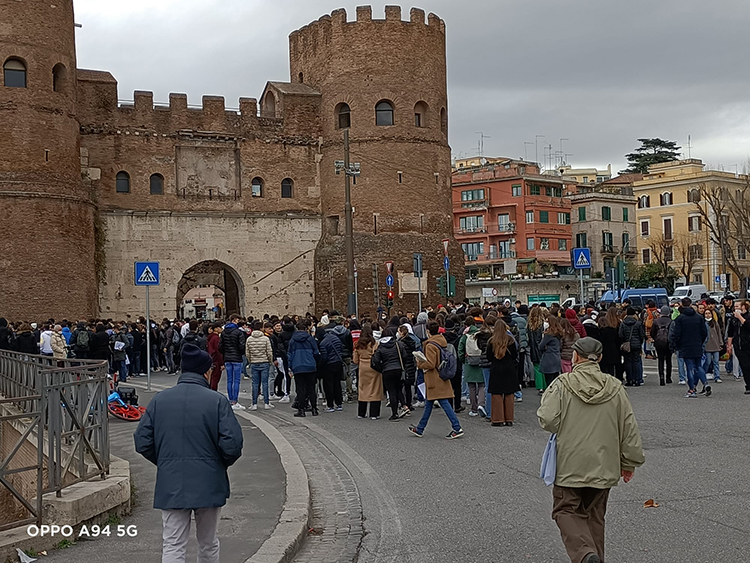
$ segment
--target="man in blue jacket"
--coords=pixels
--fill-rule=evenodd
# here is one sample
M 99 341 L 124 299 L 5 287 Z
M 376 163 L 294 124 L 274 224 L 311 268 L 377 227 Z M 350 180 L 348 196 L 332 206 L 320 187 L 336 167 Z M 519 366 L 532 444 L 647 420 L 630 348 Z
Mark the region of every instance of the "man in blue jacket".
M 230 494 L 229 480 L 227 470 L 241 455 L 243 444 L 242 430 L 234 415 L 227 399 L 222 395 L 210 389 L 209 382 L 213 363 L 209 354 L 193 345 L 185 345 L 182 351 L 182 374 L 175 386 L 159 393 L 152 399 L 134 435 L 136 451 L 158 467 L 154 498 L 154 508 L 162 510 L 163 530 L 163 562 L 184 563 L 189 535 L 191 513 L 195 514 L 197 540 L 199 549 L 198 560 L 204 563 L 219 563 L 219 544 L 217 529 L 221 508 Z
M 705 371 L 702 366 L 702 358 L 704 351 L 704 345 L 708 335 L 707 325 L 702 315 L 698 315 L 692 307 L 690 298 L 682 298 L 680 314 L 673 322 L 673 328 L 670 332 L 670 348 L 678 353 L 685 363 L 689 388 L 685 398 L 697 398 L 697 384 L 700 379 L 703 383 L 706 396 L 711 396 L 711 387 L 707 384 Z
M 317 399 L 315 391 L 317 365 L 320 355 L 316 341 L 308 331 L 305 323 L 301 320 L 287 345 L 287 364 L 293 374 L 297 395 L 296 399 L 297 411 L 293 416 L 298 417 L 306 417 L 305 408 L 309 401 L 313 416 L 318 416 Z

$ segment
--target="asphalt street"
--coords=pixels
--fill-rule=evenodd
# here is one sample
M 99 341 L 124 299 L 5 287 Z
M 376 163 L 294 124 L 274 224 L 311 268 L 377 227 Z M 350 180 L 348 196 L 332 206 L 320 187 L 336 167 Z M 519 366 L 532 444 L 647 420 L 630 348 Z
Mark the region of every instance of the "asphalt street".
M 568 562 L 558 531 L 551 517 L 551 492 L 538 477 L 540 461 L 548 436 L 538 425 L 535 413 L 540 401 L 535 391 L 526 391 L 523 403 L 517 404 L 515 427 L 492 427 L 481 419 L 459 414 L 466 436 L 456 441 L 444 439 L 451 427 L 441 410 L 435 410 L 422 440 L 409 434 L 406 427 L 421 415 L 422 409 L 400 422 L 357 420 L 355 404 L 345 405 L 345 411 L 293 420 L 287 408 L 259 414 L 284 423 L 282 431 L 315 435 L 353 476 L 361 499 L 364 528 L 358 562 Z M 607 563 L 711 563 L 748 560 L 750 537 L 744 523 L 750 520 L 750 486 L 745 479 L 748 456 L 750 396 L 743 395 L 744 386 L 730 376 L 714 386 L 713 397 L 684 400 L 685 387 L 676 384 L 660 388 L 654 362 L 645 360 L 647 377 L 645 386 L 628 390 L 643 438 L 647 461 L 628 485 L 621 484 L 611 492 L 607 522 Z M 646 500 L 655 499 L 659 508 L 643 508 Z M 306 464 L 306 450 L 299 453 Z

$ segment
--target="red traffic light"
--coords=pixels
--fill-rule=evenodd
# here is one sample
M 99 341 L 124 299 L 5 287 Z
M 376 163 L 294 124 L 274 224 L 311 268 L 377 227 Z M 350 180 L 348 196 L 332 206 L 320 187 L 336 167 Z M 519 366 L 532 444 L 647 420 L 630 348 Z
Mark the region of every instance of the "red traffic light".
M 390 289 L 387 293 L 387 297 L 389 300 L 393 300 L 394 296 L 394 292 L 391 290 Z

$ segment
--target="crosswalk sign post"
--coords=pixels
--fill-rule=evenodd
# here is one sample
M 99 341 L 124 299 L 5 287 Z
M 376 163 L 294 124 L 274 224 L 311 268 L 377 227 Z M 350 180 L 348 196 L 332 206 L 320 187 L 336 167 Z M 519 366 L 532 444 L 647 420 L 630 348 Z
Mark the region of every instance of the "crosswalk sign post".
M 147 347 L 147 356 L 146 360 L 147 368 L 147 390 L 151 392 L 151 353 L 150 338 L 151 330 L 150 307 L 150 286 L 155 286 L 160 284 L 160 273 L 159 262 L 135 262 L 134 275 L 134 281 L 136 286 L 146 286 L 146 311 L 147 329 L 146 333 Z
M 574 268 L 579 271 L 581 304 L 585 304 L 583 273 L 583 269 L 591 269 L 591 256 L 589 248 L 584 247 L 582 248 L 574 248 L 572 253 L 573 259 L 572 259 Z

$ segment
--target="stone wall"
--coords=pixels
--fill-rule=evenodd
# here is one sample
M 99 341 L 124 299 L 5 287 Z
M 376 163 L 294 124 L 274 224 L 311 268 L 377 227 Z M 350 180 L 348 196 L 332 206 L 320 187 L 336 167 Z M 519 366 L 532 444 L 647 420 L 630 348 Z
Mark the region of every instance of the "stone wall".
M 295 313 L 302 314 L 314 308 L 314 251 L 321 235 L 320 218 L 312 215 L 215 214 L 140 213 L 111 211 L 104 215 L 107 232 L 106 252 L 107 270 L 105 282 L 100 289 L 100 304 L 103 317 L 123 320 L 129 313 L 133 318 L 145 313 L 145 288 L 134 286 L 134 261 L 150 260 L 160 262 L 161 286 L 151 288 L 151 315 L 153 319 L 174 318 L 176 314 L 178 286 L 185 271 L 204 261 L 217 260 L 236 272 L 241 281 L 239 289 L 243 315 L 251 315 Z

